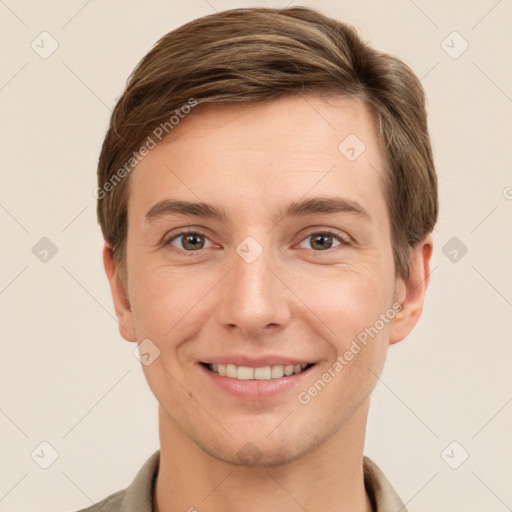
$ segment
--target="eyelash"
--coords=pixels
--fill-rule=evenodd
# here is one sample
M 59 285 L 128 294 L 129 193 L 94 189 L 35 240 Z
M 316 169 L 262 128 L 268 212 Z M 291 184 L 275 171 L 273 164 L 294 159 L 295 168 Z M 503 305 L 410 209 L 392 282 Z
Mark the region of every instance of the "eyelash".
M 161 244 L 162 247 L 167 248 L 170 246 L 177 251 L 191 256 L 202 250 L 200 249 L 193 251 L 188 251 L 169 245 L 175 240 L 187 234 L 196 234 L 208 239 L 207 234 L 200 230 L 196 229 L 182 230 L 170 238 L 165 240 Z M 337 231 L 329 228 L 325 228 L 318 231 L 313 231 L 306 235 L 301 241 L 301 242 L 314 235 L 323 234 L 331 234 L 336 240 L 340 242 L 340 246 L 335 247 L 323 250 L 316 251 L 312 248 L 313 252 L 320 253 L 332 251 L 341 246 L 349 246 L 350 242 L 347 235 L 346 238 L 339 235 Z

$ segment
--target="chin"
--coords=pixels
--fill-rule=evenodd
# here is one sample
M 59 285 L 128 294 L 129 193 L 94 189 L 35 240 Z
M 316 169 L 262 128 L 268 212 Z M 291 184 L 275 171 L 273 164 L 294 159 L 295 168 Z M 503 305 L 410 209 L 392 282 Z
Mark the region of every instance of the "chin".
M 204 439 L 194 439 L 195 444 L 206 453 L 217 460 L 231 465 L 243 467 L 273 467 L 288 464 L 302 457 L 316 448 L 329 436 L 327 432 L 316 431 L 316 435 L 287 432 L 283 434 L 268 437 L 260 432 L 252 435 L 245 435 L 222 439 L 218 438 L 214 442 Z
M 216 446 L 214 447 L 210 445 L 200 446 L 202 450 L 215 459 L 231 465 L 243 467 L 267 467 L 280 466 L 291 462 L 301 457 L 305 453 L 295 446 L 268 446 L 268 441 L 266 446 L 248 441 L 238 450 L 233 450 L 233 442 L 228 446 Z

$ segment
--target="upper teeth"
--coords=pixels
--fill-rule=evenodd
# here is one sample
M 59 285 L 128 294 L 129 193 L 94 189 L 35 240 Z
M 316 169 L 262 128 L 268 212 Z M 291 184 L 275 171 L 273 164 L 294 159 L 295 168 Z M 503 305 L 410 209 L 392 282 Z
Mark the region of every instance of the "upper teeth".
M 233 364 L 208 364 L 208 367 L 214 372 L 222 376 L 244 380 L 252 380 L 250 379 L 264 380 L 280 378 L 298 373 L 307 366 L 307 364 L 287 365 L 278 365 L 259 367 L 255 368 L 242 366 L 237 366 Z

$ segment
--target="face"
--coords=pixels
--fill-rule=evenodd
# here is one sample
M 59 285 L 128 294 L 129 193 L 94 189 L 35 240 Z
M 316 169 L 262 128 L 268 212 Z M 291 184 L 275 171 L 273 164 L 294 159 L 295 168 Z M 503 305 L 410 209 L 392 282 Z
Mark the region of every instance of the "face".
M 153 149 L 131 174 L 128 214 L 126 301 L 123 306 L 121 287 L 112 264 L 107 265 L 123 337 L 130 341 L 150 340 L 154 361 L 143 367 L 148 383 L 161 407 L 161 429 L 178 430 L 205 452 L 225 462 L 270 465 L 294 460 L 341 432 L 367 400 L 381 371 L 390 342 L 398 341 L 412 328 L 421 307 L 406 316 L 406 309 L 398 313 L 394 304 L 405 301 L 407 284 L 395 277 L 389 220 L 382 182 L 384 163 L 373 117 L 362 103 L 355 100 L 294 96 L 255 107 L 202 105 L 173 129 L 172 138 Z

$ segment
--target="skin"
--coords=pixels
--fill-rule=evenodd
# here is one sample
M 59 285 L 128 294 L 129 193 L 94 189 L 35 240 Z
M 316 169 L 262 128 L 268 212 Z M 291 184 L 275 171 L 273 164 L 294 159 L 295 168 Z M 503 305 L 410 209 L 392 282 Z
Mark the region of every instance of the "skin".
M 132 173 L 128 209 L 127 276 L 120 276 L 108 243 L 102 253 L 122 336 L 131 343 L 149 339 L 160 349 L 160 356 L 142 370 L 159 404 L 160 468 L 155 490 L 155 508 L 160 512 L 184 511 L 193 507 L 201 512 L 278 510 L 283 511 L 371 511 L 364 487 L 362 458 L 370 395 L 382 370 L 388 347 L 406 337 L 420 318 L 427 286 L 432 245 L 430 234 L 414 248 L 410 276 L 406 282 L 395 275 L 389 219 L 381 180 L 384 164 L 374 119 L 359 100 L 296 95 L 255 107 L 200 105 L 174 129 L 170 138 L 149 153 Z M 209 357 L 234 353 L 288 355 L 317 363 L 298 387 L 270 399 L 254 401 L 235 398 L 212 385 L 198 364 Z M 311 387 L 349 348 L 354 339 L 397 301 L 403 308 L 306 406 L 297 400 L 298 393 Z M 341 196 L 357 203 L 368 212 L 368 218 L 352 212 L 323 213 L 274 219 L 277 211 L 291 202 L 319 196 Z M 188 216 L 167 215 L 149 220 L 144 216 L 157 202 L 167 198 L 214 203 L 227 210 L 227 222 Z M 341 141 L 351 132 L 364 142 L 366 150 L 352 163 L 337 149 Z M 262 255 L 248 264 L 235 250 L 250 235 L 263 247 Z M 182 227 L 200 231 L 199 250 L 192 250 L 185 236 L 174 238 Z M 328 227 L 336 231 L 323 250 L 314 239 Z M 257 456 L 242 463 L 237 454 L 250 441 Z

